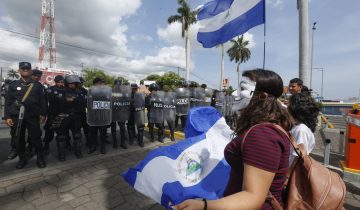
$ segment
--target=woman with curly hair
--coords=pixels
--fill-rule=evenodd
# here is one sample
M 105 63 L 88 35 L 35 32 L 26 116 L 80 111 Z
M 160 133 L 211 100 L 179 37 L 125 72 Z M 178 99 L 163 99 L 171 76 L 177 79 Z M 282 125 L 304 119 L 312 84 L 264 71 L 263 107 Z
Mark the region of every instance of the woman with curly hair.
M 224 153 L 225 158 L 231 167 L 230 176 L 223 198 L 216 200 L 197 200 L 191 199 L 183 202 L 174 207 L 175 210 L 184 209 L 188 210 L 203 209 L 271 209 L 271 205 L 266 199 L 269 190 L 277 200 L 282 204 L 282 191 L 289 165 L 290 143 L 286 134 L 279 129 L 279 125 L 283 130 L 288 131 L 292 128 L 293 120 L 291 116 L 278 100 L 283 92 L 283 82 L 280 76 L 272 71 L 260 69 L 255 70 L 245 71 L 240 85 L 241 89 L 241 103 L 242 108 L 240 116 L 237 120 L 235 132 L 236 136 L 226 147 Z
M 291 114 L 295 121 L 295 125 L 290 132 L 296 140 L 298 144 L 304 144 L 306 150 L 309 154 L 312 151 L 315 145 L 315 139 L 314 134 L 318 120 L 319 109 L 313 98 L 308 92 L 302 92 L 292 95 L 289 100 L 288 109 L 289 113 Z M 290 158 L 290 164 L 292 163 L 293 159 L 297 156 L 295 150 L 294 152 L 292 147 Z

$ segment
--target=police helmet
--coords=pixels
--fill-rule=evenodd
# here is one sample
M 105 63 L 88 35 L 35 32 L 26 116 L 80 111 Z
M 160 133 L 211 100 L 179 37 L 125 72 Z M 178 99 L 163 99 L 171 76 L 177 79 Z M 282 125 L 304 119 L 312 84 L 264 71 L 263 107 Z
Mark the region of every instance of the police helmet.
M 56 77 L 55 75 L 54 82 L 57 83 L 64 80 L 64 77 L 61 75 L 57 75 Z
M 122 85 L 122 80 L 117 79 L 115 80 L 114 81 L 114 85 Z
M 68 75 L 65 77 L 65 81 L 67 84 L 76 83 L 81 83 L 78 75 Z
M 138 85 L 136 83 L 132 83 L 131 86 L 131 88 L 135 88 L 133 89 L 138 88 Z
M 149 85 L 149 91 L 157 91 L 159 88 L 159 86 L 155 83 L 153 83 Z

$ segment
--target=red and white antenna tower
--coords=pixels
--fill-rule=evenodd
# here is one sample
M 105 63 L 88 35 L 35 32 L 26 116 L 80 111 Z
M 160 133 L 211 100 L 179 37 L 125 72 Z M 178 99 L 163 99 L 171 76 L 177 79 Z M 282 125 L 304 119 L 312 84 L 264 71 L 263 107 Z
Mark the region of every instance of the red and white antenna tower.
M 44 59 L 48 53 L 50 57 L 49 62 L 49 67 L 52 68 L 56 68 L 56 58 L 55 37 L 55 26 L 54 17 L 55 19 L 54 10 L 54 0 L 42 0 L 42 9 L 41 26 L 40 35 L 39 60 L 39 66 L 44 67 Z

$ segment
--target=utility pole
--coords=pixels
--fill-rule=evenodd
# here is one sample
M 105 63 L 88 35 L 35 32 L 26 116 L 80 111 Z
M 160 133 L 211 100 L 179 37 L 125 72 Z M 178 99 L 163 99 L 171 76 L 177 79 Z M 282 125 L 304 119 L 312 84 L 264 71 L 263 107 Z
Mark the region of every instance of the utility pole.
M 309 80 L 308 53 L 308 44 L 309 40 L 308 29 L 308 0 L 298 0 L 297 3 L 298 3 L 299 17 L 299 78 L 303 81 L 304 85 L 308 86 L 309 88 Z
M 310 73 L 310 84 L 309 89 L 312 89 L 312 78 L 313 68 L 314 52 L 314 39 L 316 27 L 315 26 L 317 22 L 315 22 L 313 23 L 312 32 L 312 40 L 311 55 Z
M 222 89 L 222 87 L 223 83 L 222 85 L 224 78 L 223 79 L 224 75 L 224 46 L 225 45 L 221 44 L 222 54 L 221 67 L 221 71 L 220 84 L 219 88 L 220 92 Z

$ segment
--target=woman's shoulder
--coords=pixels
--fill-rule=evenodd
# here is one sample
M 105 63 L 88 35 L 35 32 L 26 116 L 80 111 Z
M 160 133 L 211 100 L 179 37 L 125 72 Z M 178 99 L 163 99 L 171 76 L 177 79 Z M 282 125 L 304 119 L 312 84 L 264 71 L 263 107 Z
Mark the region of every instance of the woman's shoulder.
M 287 140 L 287 138 L 288 138 L 286 133 L 278 128 L 275 124 L 269 123 L 262 123 L 255 126 L 249 131 L 248 135 L 251 136 L 261 136 L 263 140 L 264 139 L 270 139 L 276 141 L 281 140 L 279 141 Z

